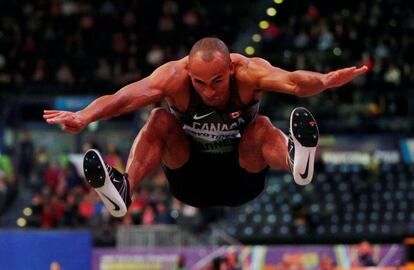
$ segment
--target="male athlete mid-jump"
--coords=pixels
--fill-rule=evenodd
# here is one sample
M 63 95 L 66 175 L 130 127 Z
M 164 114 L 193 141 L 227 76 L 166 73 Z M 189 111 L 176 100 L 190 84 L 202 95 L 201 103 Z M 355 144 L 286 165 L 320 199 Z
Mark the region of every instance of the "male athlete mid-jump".
M 296 108 L 291 113 L 288 137 L 271 123 L 267 117 L 258 114 L 259 101 L 263 92 L 278 92 L 302 97 L 316 95 L 329 88 L 341 86 L 367 71 L 367 66 L 344 68 L 324 74 L 310 71 L 299 71 L 289 72 L 273 66 L 262 58 L 250 58 L 234 53 L 229 53 L 227 46 L 218 38 L 203 38 L 194 44 L 188 56 L 176 61 L 169 62 L 159 67 L 149 76 L 124 87 L 114 94 L 100 97 L 84 109 L 76 112 L 44 110 L 44 119 L 50 124 L 60 124 L 65 131 L 78 133 L 91 122 L 114 117 L 163 100 L 168 103 L 169 109 L 155 108 L 134 142 L 130 152 L 125 175 L 107 165 L 98 150 L 90 149 L 84 156 L 84 171 L 87 182 L 95 189 L 113 216 L 124 216 L 131 202 L 130 193 L 145 177 L 161 164 L 169 183 L 170 192 L 178 199 L 194 207 L 224 206 L 238 206 L 251 200 L 260 194 L 264 188 L 266 173 L 270 167 L 290 171 L 295 182 L 300 185 L 307 185 L 313 178 L 315 153 L 318 143 L 319 134 L 316 122 L 311 113 L 304 108 Z

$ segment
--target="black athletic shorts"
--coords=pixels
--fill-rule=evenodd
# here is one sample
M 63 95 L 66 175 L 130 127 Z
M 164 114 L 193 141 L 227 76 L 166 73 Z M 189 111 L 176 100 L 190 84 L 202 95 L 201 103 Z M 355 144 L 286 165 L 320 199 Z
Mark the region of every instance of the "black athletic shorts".
M 188 161 L 181 168 L 175 169 L 170 169 L 163 164 L 162 167 L 165 173 L 169 183 L 170 192 L 179 200 L 187 204 L 195 207 L 232 206 L 239 206 L 255 198 L 263 191 L 265 184 L 265 177 L 269 167 L 267 167 L 259 173 L 250 173 L 239 166 L 238 152 L 222 154 L 208 154 L 192 152 Z

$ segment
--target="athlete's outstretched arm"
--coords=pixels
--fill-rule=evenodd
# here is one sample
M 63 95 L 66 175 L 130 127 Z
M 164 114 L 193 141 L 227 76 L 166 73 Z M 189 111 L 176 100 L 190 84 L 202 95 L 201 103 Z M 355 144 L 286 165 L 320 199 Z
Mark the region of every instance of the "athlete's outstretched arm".
M 255 62 L 250 66 L 257 69 L 257 80 L 259 89 L 274 92 L 281 92 L 298 96 L 310 96 L 318 94 L 327 89 L 342 86 L 368 70 L 367 66 L 363 66 L 359 68 L 355 67 L 351 67 L 340 69 L 326 73 L 321 73 L 301 70 L 290 72 L 271 66 L 268 62 L 261 59 L 251 59 Z
M 77 133 L 83 130 L 83 128 L 93 121 L 115 117 L 141 107 L 160 101 L 164 96 L 164 86 L 170 77 L 171 69 L 171 64 L 166 64 L 156 70 L 149 76 L 139 81 L 129 84 L 118 91 L 114 94 L 100 97 L 94 101 L 84 109 L 76 112 L 53 110 L 45 110 L 43 116 L 47 123 L 52 124 L 60 124 L 63 130 L 73 133 Z

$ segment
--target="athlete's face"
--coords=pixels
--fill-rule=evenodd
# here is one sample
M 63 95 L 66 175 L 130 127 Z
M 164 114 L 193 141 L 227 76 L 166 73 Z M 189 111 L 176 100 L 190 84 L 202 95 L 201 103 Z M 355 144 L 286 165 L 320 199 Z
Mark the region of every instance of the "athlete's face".
M 234 71 L 233 64 L 226 59 L 222 54 L 216 53 L 211 61 L 205 62 L 199 53 L 196 53 L 191 59 L 189 63 L 189 73 L 194 87 L 205 103 L 210 106 L 222 106 L 226 104 L 229 96 L 230 76 Z

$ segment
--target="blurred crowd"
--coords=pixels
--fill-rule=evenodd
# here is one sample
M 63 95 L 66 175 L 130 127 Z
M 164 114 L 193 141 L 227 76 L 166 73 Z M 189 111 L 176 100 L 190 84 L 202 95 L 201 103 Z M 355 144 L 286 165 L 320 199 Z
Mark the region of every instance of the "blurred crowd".
M 114 243 L 115 231 L 111 228 L 121 225 L 138 225 L 177 224 L 189 232 L 203 232 L 212 221 L 216 220 L 220 210 L 208 209 L 199 209 L 186 205 L 175 199 L 170 195 L 166 179 L 160 168 L 148 176 L 136 190 L 131 191 L 133 201 L 126 216 L 122 218 L 115 218 L 111 216 L 94 190 L 86 184 L 78 164 L 71 153 L 61 153 L 56 156 L 51 154 L 44 146 L 35 146 L 30 131 L 25 131 L 14 153 L 10 155 L 0 154 L 0 211 L 4 210 L 5 214 L 0 212 L 0 222 L 5 215 L 11 203 L 17 199 L 18 195 L 30 200 L 23 200 L 26 204 L 21 206 L 23 210 L 20 215 L 25 221 L 24 227 L 48 229 L 55 228 L 90 228 L 94 235 L 96 243 L 103 245 Z M 93 148 L 98 149 L 103 153 L 106 163 L 124 173 L 128 153 L 119 151 L 114 144 L 101 145 L 93 136 L 89 136 L 82 146 L 83 151 Z
M 263 48 L 261 54 L 271 61 L 289 70 L 305 69 L 326 72 L 343 67 L 367 65 L 369 72 L 338 90 L 331 91 L 301 102 L 316 110 L 318 118 L 345 119 L 342 123 L 348 131 L 356 129 L 375 131 L 413 131 L 406 123 L 399 123 L 399 119 L 413 113 L 412 106 L 414 102 L 413 95 L 414 70 L 413 36 L 414 30 L 413 9 L 409 6 L 409 2 L 404 0 L 379 0 L 340 2 L 332 6 L 329 1 L 310 1 L 305 4 L 296 1 L 288 8 L 282 9 L 264 32 Z M 269 110 L 280 116 L 284 113 L 280 108 L 286 100 L 273 95 L 268 102 L 272 104 Z M 385 120 L 377 126 L 373 126 L 373 120 L 380 119 Z M 339 125 L 334 125 L 334 129 L 341 130 Z M 294 104 L 298 100 L 289 100 Z M 404 126 L 395 127 L 397 123 Z
M 0 216 L 6 208 L 11 204 L 16 196 L 17 192 L 16 177 L 14 171 L 14 167 L 10 155 L 4 153 L 0 153 Z
M 229 250 L 222 255 L 214 257 L 206 266 L 200 269 L 207 270 L 236 270 L 249 269 L 250 261 L 248 257 L 235 250 Z M 376 267 L 378 264 L 378 260 L 380 257 L 378 248 L 367 241 L 362 241 L 357 244 L 350 246 L 351 257 L 349 262 L 352 267 Z M 315 263 L 315 261 L 311 262 L 306 256 L 299 252 L 286 252 L 281 259 L 276 265 L 268 268 L 282 270 L 303 270 L 309 268 L 309 264 Z M 322 254 L 318 254 L 316 261 L 319 270 L 330 270 L 337 269 L 338 267 L 332 257 Z M 185 257 L 181 256 L 179 260 L 178 265 L 174 270 L 183 270 L 188 268 L 182 267 L 185 263 Z
M 265 10 L 260 11 L 249 1 L 210 1 L 207 5 L 204 1 L 151 0 L 104 1 L 46 0 L 29 1 L 19 0 L 0 4 L 0 88 L 4 92 L 32 95 L 97 94 L 112 93 L 124 85 L 148 75 L 162 63 L 183 57 L 194 42 L 202 37 L 211 35 L 220 37 L 232 48 L 242 48 L 252 43 L 256 48 L 256 55 L 266 58 L 273 64 L 288 70 L 304 69 L 324 72 L 351 65 L 367 65 L 370 71 L 339 91 L 333 91 L 305 100 L 278 95 L 269 96 L 267 101 L 263 102 L 263 110 L 276 119 L 287 119 L 292 106 L 305 105 L 314 110 L 319 119 L 331 122 L 323 126 L 326 132 L 359 131 L 391 131 L 410 132 L 409 116 L 413 114 L 414 100 L 412 93 L 414 55 L 411 49 L 414 44 L 413 35 L 414 29 L 413 10 L 408 0 L 373 0 L 358 2 L 345 2 L 332 6 L 328 0 L 303 2 L 299 1 L 287 1 L 277 7 L 277 17 L 266 17 L 270 23 L 268 28 L 259 30 L 263 40 L 255 45 L 244 30 L 256 23 L 258 14 L 265 14 Z M 338 117 L 345 120 L 339 125 L 336 121 Z M 235 44 L 237 40 L 244 40 L 245 44 Z M 268 5 L 275 4 L 270 0 Z
M 113 92 L 121 86 L 146 76 L 156 67 L 167 61 L 183 57 L 187 52 L 189 47 L 198 39 L 207 35 L 219 35 L 225 40 L 229 42 L 235 38 L 239 30 L 238 21 L 248 13 L 247 1 L 239 1 L 213 2 L 206 5 L 202 1 L 144 0 L 113 1 L 40 0 L 34 1 L 20 0 L 0 4 L 0 86 L 10 92 L 16 91 L 28 94 L 76 94 Z

